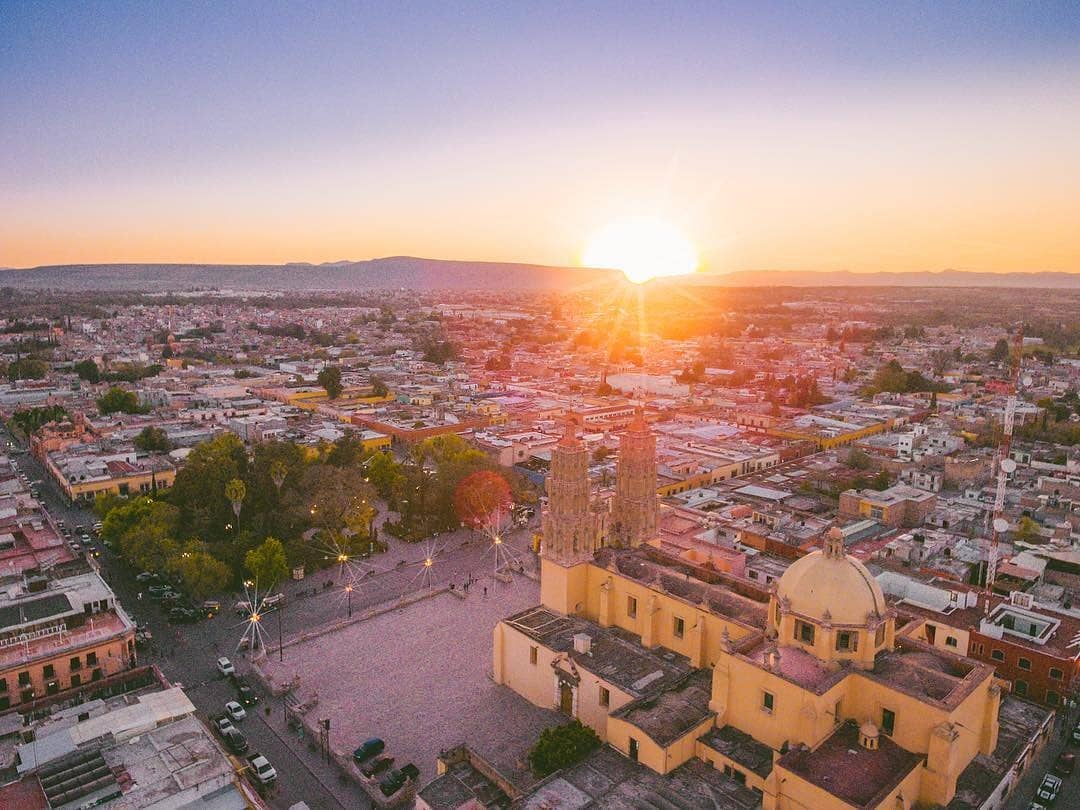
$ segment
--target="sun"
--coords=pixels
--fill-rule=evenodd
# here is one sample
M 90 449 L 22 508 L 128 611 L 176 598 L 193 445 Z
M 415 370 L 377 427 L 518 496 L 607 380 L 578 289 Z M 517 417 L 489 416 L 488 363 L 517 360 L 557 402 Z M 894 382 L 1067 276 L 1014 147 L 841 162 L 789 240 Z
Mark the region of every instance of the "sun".
M 610 224 L 594 235 L 583 254 L 583 262 L 586 266 L 618 269 L 622 271 L 630 282 L 640 284 L 658 277 L 685 275 L 695 272 L 700 262 L 696 248 L 685 236 L 667 222 L 651 219 L 635 219 Z

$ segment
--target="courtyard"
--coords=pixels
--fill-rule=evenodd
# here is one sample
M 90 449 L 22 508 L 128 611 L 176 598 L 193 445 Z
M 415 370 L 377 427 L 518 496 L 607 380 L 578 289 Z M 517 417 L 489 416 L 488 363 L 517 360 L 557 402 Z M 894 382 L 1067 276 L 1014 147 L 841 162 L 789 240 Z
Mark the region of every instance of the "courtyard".
M 286 647 L 284 663 L 272 654 L 263 666 L 279 682 L 300 674 L 303 686 L 317 690 L 319 701 L 311 713 L 319 718 L 331 718 L 331 747 L 349 752 L 362 741 L 375 736 L 383 738 L 396 767 L 412 761 L 421 771 L 421 785 L 435 777 L 435 759 L 441 750 L 465 742 L 520 787 L 532 783 L 525 756 L 542 729 L 565 719 L 553 710 L 537 708 L 507 688 L 490 681 L 493 628 L 500 619 L 539 602 L 539 583 L 517 574 L 509 584 L 487 577 L 473 583 L 466 598 L 446 592 Z

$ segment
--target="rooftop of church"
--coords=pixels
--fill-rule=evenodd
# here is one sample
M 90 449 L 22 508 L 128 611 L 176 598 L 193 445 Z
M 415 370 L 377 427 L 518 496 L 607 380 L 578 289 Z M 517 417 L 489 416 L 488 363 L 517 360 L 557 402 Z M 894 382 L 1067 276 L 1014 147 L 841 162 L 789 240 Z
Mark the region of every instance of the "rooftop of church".
M 541 782 L 516 806 L 524 810 L 543 810 L 554 806 L 564 810 L 613 810 L 625 808 L 660 807 L 678 807 L 687 810 L 713 810 L 718 807 L 734 810 L 750 810 L 761 807 L 761 800 L 753 791 L 697 758 L 693 758 L 666 775 L 661 775 L 619 753 L 608 746 L 601 746 L 580 764 L 557 772 Z
M 768 604 L 768 591 L 705 566 L 692 563 L 652 547 L 641 547 L 636 549 L 604 548 L 595 553 L 594 564 L 608 569 L 651 588 L 659 589 L 671 596 L 697 606 L 707 605 L 709 612 L 750 628 L 761 628 L 765 627 Z
M 773 750 L 767 745 L 755 739 L 750 735 L 730 725 L 714 727 L 699 738 L 705 746 L 720 753 L 764 779 L 771 773 L 773 766 Z
M 848 675 L 857 674 L 877 681 L 921 701 L 947 709 L 954 708 L 985 680 L 993 675 L 993 668 L 971 659 L 945 652 L 917 640 L 897 636 L 895 649 L 879 652 L 875 658 L 873 668 L 865 670 L 842 666 L 838 669 L 831 668 L 803 649 L 793 646 L 781 646 L 773 671 L 777 675 L 816 694 L 823 694 Z M 774 646 L 762 633 L 736 642 L 733 651 L 759 668 L 768 668 L 768 655 Z
M 899 746 L 882 733 L 878 739 L 878 747 L 873 750 L 860 746 L 858 725 L 850 720 L 838 726 L 826 740 L 813 750 L 801 746 L 796 747 L 780 758 L 777 764 L 855 807 L 876 807 L 920 762 L 922 757 Z
M 633 701 L 613 712 L 611 716 L 624 720 L 643 732 L 659 745 L 666 746 L 717 714 L 709 709 L 711 693 L 711 670 L 704 669 L 692 672 L 685 680 L 658 694 Z
M 639 636 L 616 627 L 604 627 L 577 616 L 563 616 L 542 606 L 536 606 L 509 617 L 504 621 L 555 652 L 565 653 L 577 667 L 601 677 L 635 698 L 658 694 L 679 682 L 693 670 L 686 657 L 661 647 L 649 649 L 641 645 Z M 574 637 L 580 633 L 589 637 L 588 653 L 575 650 Z

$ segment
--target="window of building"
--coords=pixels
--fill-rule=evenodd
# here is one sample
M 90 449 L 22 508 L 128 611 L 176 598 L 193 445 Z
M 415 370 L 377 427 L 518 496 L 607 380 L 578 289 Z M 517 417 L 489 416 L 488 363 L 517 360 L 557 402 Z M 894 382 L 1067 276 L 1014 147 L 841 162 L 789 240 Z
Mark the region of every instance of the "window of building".
M 87 662 L 86 660 L 88 666 L 93 666 L 98 663 L 97 652 L 89 652 L 87 655 Z
M 25 703 L 33 701 L 34 697 L 34 693 L 33 689 L 28 689 L 21 692 L 20 697 L 21 702 Z
M 534 646 L 530 646 L 530 664 L 536 665 L 538 661 L 538 647 Z
M 103 671 L 99 668 L 95 668 L 92 673 L 92 681 L 100 680 L 103 676 Z
M 834 705 L 834 709 L 833 713 L 834 717 L 834 725 L 838 725 L 841 723 L 842 715 L 842 700 L 838 699 Z
M 779 625 L 781 618 L 781 608 L 778 602 L 775 608 L 775 623 Z
M 19 685 L 22 687 L 29 685 L 31 682 L 30 674 L 29 671 L 24 671 L 19 673 L 18 678 Z
M 762 710 L 770 714 L 773 712 L 775 699 L 773 694 L 764 690 L 762 693 Z
M 71 688 L 78 688 L 81 684 L 81 676 L 77 674 L 73 674 L 71 677 Z
M 0 693 L 7 693 L 8 686 L 6 678 L 0 678 Z
M 673 633 L 676 638 L 684 638 L 684 620 L 680 617 L 674 617 L 673 622 Z
M 955 648 L 958 646 L 958 639 L 952 636 L 947 636 L 945 640 L 945 646 Z
M 1005 660 L 1005 656 L 1003 651 L 998 649 L 991 649 L 991 658 L 995 661 L 1003 662 Z
M 632 596 L 627 596 L 627 605 L 626 609 L 628 618 L 636 618 L 637 614 L 637 602 L 636 598 Z
M 81 659 L 78 657 L 74 657 L 70 659 L 69 666 L 72 671 L 78 671 L 81 667 Z
M 1055 680 L 1062 680 L 1063 676 L 1063 671 L 1060 669 L 1055 667 L 1051 667 L 1048 672 L 1049 678 Z
M 43 667 L 43 677 L 47 679 L 52 679 L 55 675 L 54 665 L 48 664 Z
M 881 725 L 881 731 L 887 735 L 891 736 L 894 732 L 896 716 L 892 710 L 882 708 Z
M 1 697 L 0 698 L 0 710 L 6 710 L 10 708 L 10 699 L 6 695 Z
M 815 629 L 813 625 L 798 619 L 795 623 L 794 632 L 795 639 L 802 642 L 810 645 L 814 644 Z
M 837 633 L 836 640 L 836 650 L 841 651 L 848 651 L 853 652 L 858 650 L 858 632 L 852 631 L 842 631 Z
M 599 704 L 603 707 L 608 707 L 610 704 L 610 691 L 604 687 L 599 687 Z
M 634 738 L 630 737 L 628 741 L 628 755 L 631 760 L 637 761 L 638 757 L 638 741 Z
M 1018 668 L 1029 671 L 1031 670 L 1031 660 L 1020 656 L 1018 659 Z
M 1026 696 L 1028 692 L 1028 686 L 1027 682 L 1023 680 L 1017 679 L 1014 683 L 1014 691 L 1017 695 L 1022 696 Z
M 52 695 L 56 694 L 59 690 L 59 683 L 56 681 L 51 681 L 46 684 L 46 691 L 48 695 Z
M 1046 702 L 1050 705 L 1057 706 L 1059 702 L 1060 698 L 1057 692 L 1047 690 L 1046 695 Z
M 884 643 L 885 637 L 885 624 L 881 623 L 877 628 L 875 635 L 875 646 L 879 646 Z
M 733 769 L 733 773 L 732 776 L 734 780 L 740 784 L 745 785 L 746 781 L 746 777 L 745 773 L 737 769 Z

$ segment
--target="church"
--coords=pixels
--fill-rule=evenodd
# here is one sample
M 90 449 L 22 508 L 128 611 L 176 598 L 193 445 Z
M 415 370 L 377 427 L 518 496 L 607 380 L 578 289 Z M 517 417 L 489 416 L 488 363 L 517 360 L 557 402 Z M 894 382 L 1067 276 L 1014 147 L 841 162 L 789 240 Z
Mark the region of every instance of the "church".
M 989 665 L 934 647 L 919 637 L 916 624 L 899 619 L 866 566 L 845 553 L 842 535 L 835 529 L 824 539 L 823 548 L 798 560 L 768 588 L 670 554 L 658 548 L 655 439 L 640 409 L 621 440 L 614 497 L 602 504 L 590 492 L 587 451 L 571 424 L 552 453 L 541 553 L 541 604 L 504 619 L 494 628 L 493 677 L 538 706 L 551 707 L 590 726 L 610 747 L 662 775 L 697 757 L 755 792 L 766 809 L 946 807 L 955 797 L 960 776 L 978 754 L 990 755 L 997 746 L 1002 688 Z

